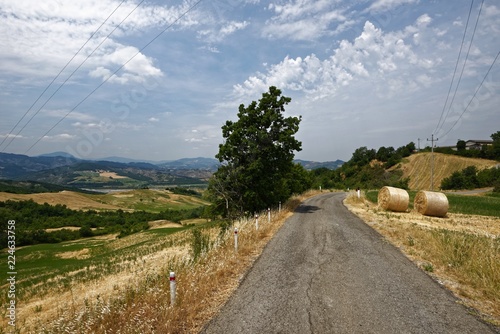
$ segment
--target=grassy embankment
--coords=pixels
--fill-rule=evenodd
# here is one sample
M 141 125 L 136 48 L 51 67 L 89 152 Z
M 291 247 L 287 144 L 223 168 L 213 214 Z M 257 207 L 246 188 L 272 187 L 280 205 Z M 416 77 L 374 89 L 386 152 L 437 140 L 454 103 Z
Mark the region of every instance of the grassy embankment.
M 352 196 L 346 201 L 352 210 L 399 248 L 420 267 L 453 292 L 466 305 L 478 311 L 482 318 L 496 325 L 500 324 L 500 196 L 468 196 L 448 194 L 449 210 L 446 218 L 426 217 L 412 210 L 415 192 L 410 192 L 410 207 L 408 212 L 388 212 L 376 207 L 378 191 L 368 191 L 365 196 L 369 201 Z

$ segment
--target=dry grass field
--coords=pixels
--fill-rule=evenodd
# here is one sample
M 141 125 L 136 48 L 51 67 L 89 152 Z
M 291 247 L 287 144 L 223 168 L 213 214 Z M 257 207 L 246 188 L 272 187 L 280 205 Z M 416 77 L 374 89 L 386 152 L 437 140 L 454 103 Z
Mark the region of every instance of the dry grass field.
M 116 210 L 121 207 L 105 203 L 102 203 L 93 199 L 92 198 L 80 193 L 69 191 L 62 191 L 55 193 L 47 193 L 25 194 L 16 194 L 0 192 L 0 201 L 15 200 L 29 200 L 31 199 L 37 203 L 41 204 L 46 203 L 53 205 L 59 204 L 64 205 L 71 209 L 78 210 L 88 210 L 92 209 L 97 210 Z
M 142 189 L 136 190 L 128 190 L 104 194 L 86 194 L 69 191 L 63 191 L 55 193 L 13 194 L 12 193 L 0 192 L 0 201 L 13 200 L 32 200 L 40 204 L 47 203 L 51 205 L 61 204 L 75 210 L 115 210 L 119 209 L 126 210 L 135 210 L 158 211 L 169 209 L 187 209 L 209 204 L 200 198 L 190 196 L 174 194 L 166 190 Z
M 476 166 L 479 170 L 492 167 L 498 164 L 497 161 L 481 159 L 468 158 L 457 156 L 438 153 L 434 153 L 434 189 L 438 189 L 443 179 L 449 176 L 454 172 L 462 170 L 469 166 Z M 430 189 L 431 175 L 432 155 L 429 151 L 420 153 L 414 154 L 407 158 L 400 164 L 402 169 L 404 178 L 410 177 L 409 188 L 415 190 Z
M 500 327 L 500 218 L 488 216 L 468 215 L 448 212 L 445 218 L 424 216 L 413 210 L 406 212 L 388 212 L 362 197 L 360 200 L 352 193 L 344 202 L 348 208 L 403 252 L 408 258 L 442 285 L 451 291 L 468 307 L 485 320 Z

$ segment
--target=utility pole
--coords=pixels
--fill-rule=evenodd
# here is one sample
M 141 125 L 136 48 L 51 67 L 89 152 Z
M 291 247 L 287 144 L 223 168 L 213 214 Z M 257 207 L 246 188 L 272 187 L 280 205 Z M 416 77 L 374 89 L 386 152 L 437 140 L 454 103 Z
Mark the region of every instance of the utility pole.
M 432 141 L 431 142 L 431 187 L 430 187 L 432 192 L 433 190 L 433 184 L 434 166 L 434 154 L 433 156 L 434 148 L 434 142 L 439 140 L 437 139 L 439 138 L 434 139 L 433 133 L 431 136 L 431 140 L 429 140 L 427 137 L 427 141 Z
M 415 183 L 414 183 L 416 188 L 419 189 L 418 184 L 419 186 L 419 178 L 421 171 L 422 170 L 419 170 L 416 172 Z M 420 140 L 422 139 L 418 138 L 417 154 L 418 153 L 420 153 Z

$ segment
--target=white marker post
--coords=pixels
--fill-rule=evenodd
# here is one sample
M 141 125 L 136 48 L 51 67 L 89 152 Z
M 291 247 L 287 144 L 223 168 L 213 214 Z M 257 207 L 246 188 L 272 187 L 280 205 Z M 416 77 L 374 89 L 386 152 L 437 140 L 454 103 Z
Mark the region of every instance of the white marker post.
M 279 201 L 279 214 L 281 211 L 281 201 Z
M 271 221 L 271 211 L 269 207 L 267 211 L 268 211 L 268 223 L 272 222 Z
M 236 227 L 234 230 L 234 242 L 235 252 L 237 252 L 238 248 L 238 230 Z
M 176 281 L 175 274 L 174 272 L 170 272 L 170 286 L 171 302 L 171 306 L 174 306 L 176 297 Z
M 258 229 L 258 214 L 255 214 L 255 227 L 257 231 Z

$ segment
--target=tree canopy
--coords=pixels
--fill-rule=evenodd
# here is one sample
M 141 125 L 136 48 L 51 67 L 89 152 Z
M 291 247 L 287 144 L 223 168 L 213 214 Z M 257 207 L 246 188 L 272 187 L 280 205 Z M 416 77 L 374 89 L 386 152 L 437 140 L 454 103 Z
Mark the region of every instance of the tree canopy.
M 222 126 L 222 133 L 225 142 L 219 145 L 219 152 L 215 157 L 221 162 L 221 166 L 214 174 L 209 184 L 209 192 L 218 205 L 227 209 L 226 213 L 231 210 L 240 212 L 247 211 L 253 212 L 277 205 L 278 201 L 285 201 L 294 193 L 308 189 L 307 174 L 303 168 L 294 166 L 293 160 L 295 151 L 301 151 L 301 143 L 293 136 L 298 132 L 301 117 L 284 117 L 285 106 L 291 102 L 291 98 L 283 96 L 281 90 L 272 86 L 268 92 L 262 94 L 262 98 L 258 102 L 252 101 L 246 108 L 242 103 L 239 107 L 238 120 L 234 122 L 229 120 Z M 291 182 L 291 178 L 299 179 L 304 178 L 305 185 L 299 182 Z

